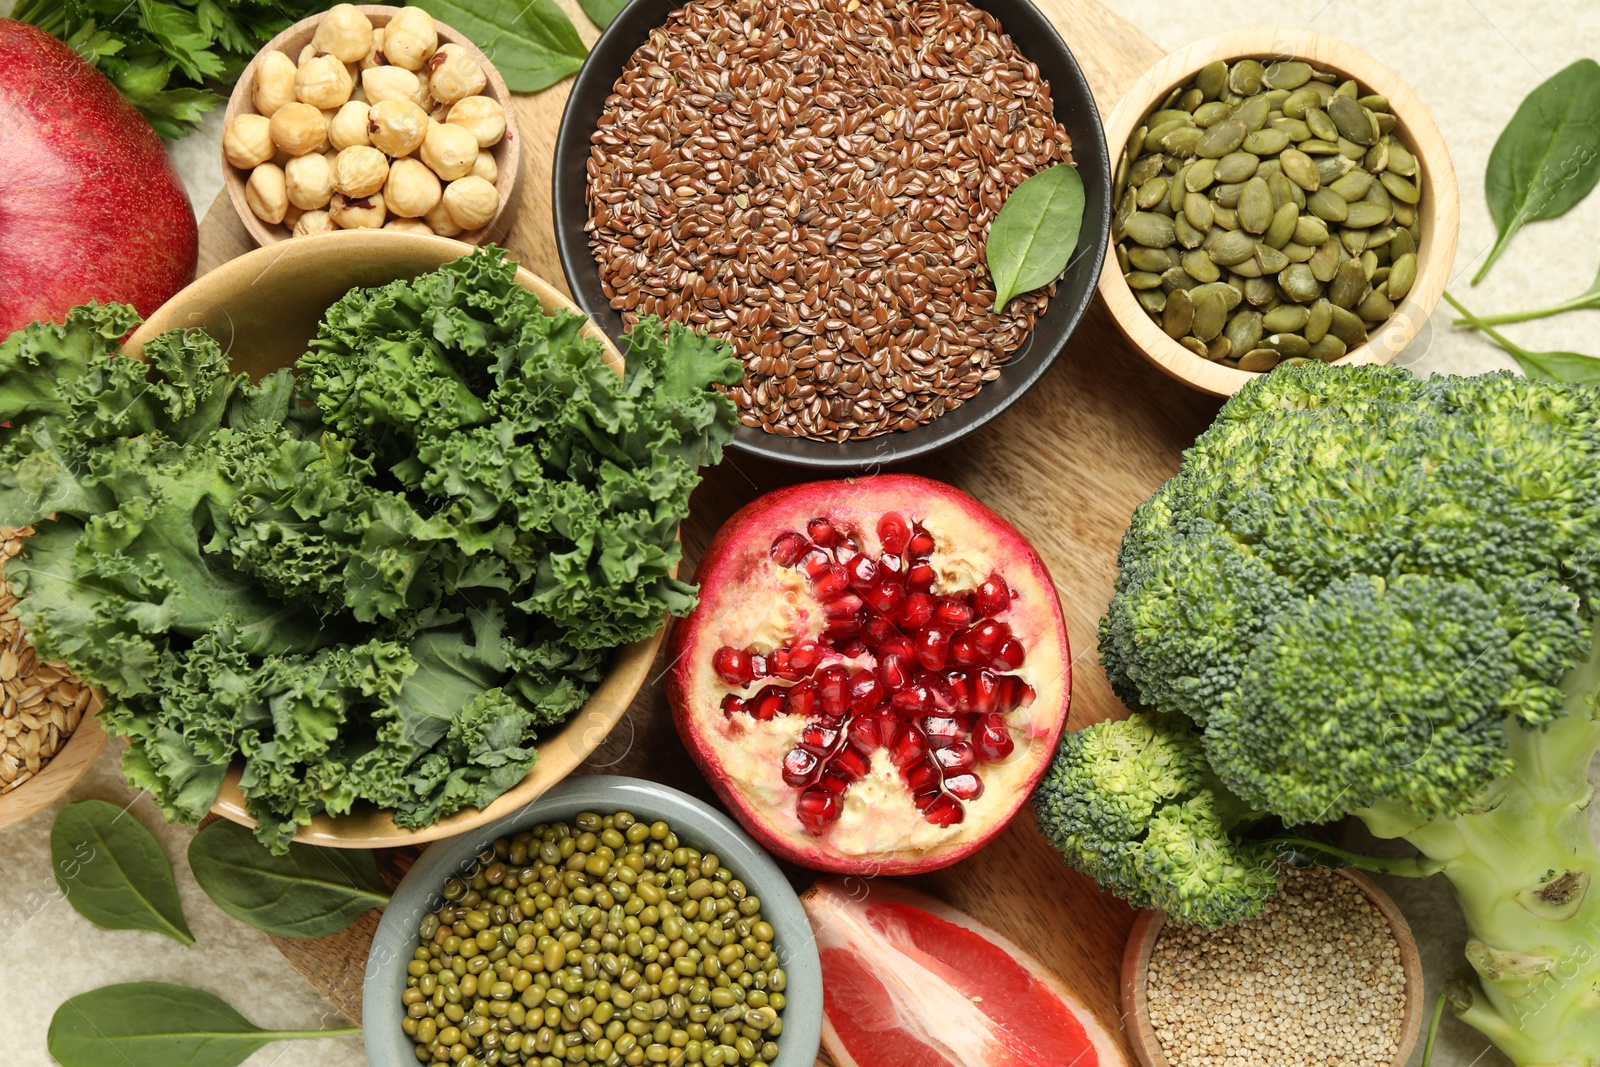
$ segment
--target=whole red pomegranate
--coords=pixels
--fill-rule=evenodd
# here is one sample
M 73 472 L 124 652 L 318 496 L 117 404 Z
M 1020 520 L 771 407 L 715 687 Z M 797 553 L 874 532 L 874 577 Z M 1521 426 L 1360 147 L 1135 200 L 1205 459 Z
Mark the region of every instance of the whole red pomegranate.
M 844 873 L 908 874 L 949 865 L 985 843 L 1014 815 L 1040 777 L 1057 744 L 1070 695 L 1070 655 L 1059 600 L 1041 559 L 1014 528 L 978 501 L 947 485 L 914 476 L 887 475 L 793 486 L 764 496 L 734 515 L 715 537 L 700 565 L 701 603 L 676 629 L 669 689 L 679 733 L 711 783 L 749 831 L 776 854 L 813 868 Z
M 30 24 L 0 18 L 0 340 L 33 320 L 60 318 L 70 307 L 90 301 L 129 303 L 146 316 L 194 278 L 197 259 L 197 229 L 190 201 L 155 131 L 107 79 L 64 43 Z

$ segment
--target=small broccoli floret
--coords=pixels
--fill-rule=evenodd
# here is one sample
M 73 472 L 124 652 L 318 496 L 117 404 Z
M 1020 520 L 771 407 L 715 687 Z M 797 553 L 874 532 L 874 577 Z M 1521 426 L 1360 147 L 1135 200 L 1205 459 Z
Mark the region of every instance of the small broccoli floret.
M 1126 720 L 1104 722 L 1065 736 L 1055 762 L 1034 798 L 1042 832 L 1074 865 L 1135 906 L 1163 909 L 1177 922 L 1214 928 L 1254 915 L 1277 888 L 1278 877 L 1271 851 L 1232 839 L 1221 810 L 1235 806 L 1231 797 L 1221 804 L 1205 765 L 1198 735 L 1180 722 L 1137 713 Z

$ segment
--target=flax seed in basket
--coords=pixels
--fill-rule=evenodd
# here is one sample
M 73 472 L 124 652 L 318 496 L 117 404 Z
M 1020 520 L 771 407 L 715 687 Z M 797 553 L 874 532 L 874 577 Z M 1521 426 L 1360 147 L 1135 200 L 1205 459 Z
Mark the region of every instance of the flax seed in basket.
M 1024 341 L 1054 292 L 1054 285 L 1014 300 L 1003 315 L 993 312 L 994 288 L 984 263 L 984 241 L 1008 191 L 1035 173 L 1071 158 L 1068 134 L 1055 119 L 1048 85 L 990 14 L 959 0 L 690 0 L 634 53 L 607 99 L 588 161 L 589 236 L 606 295 L 628 324 L 649 313 L 674 318 L 733 342 L 748 372 L 732 391 L 745 423 L 776 434 L 840 441 L 914 428 L 971 399 Z

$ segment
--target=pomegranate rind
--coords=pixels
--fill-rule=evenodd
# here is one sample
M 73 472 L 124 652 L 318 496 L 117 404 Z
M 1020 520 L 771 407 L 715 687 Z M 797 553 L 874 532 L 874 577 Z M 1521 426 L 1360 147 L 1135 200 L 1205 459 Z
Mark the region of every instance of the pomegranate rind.
M 823 1043 L 838 1067 L 895 1067 L 897 1055 L 910 1067 L 1129 1067 L 1121 1042 L 1056 975 L 1014 942 L 943 901 L 894 883 L 847 878 L 821 880 L 802 896 L 823 964 L 824 1004 Z M 975 945 L 983 958 L 972 958 Z
M 838 873 L 898 875 L 929 871 L 955 863 L 993 838 L 1017 812 L 1046 770 L 1066 719 L 1071 690 L 1071 653 L 1059 599 L 1044 562 L 1014 527 L 971 496 L 943 483 L 911 475 L 880 475 L 858 479 L 807 483 L 772 492 L 747 505 L 726 522 L 705 552 L 699 570 L 700 604 L 673 632 L 668 688 L 676 724 L 689 751 L 724 803 L 754 837 L 775 854 L 805 867 Z M 1014 673 L 1035 689 L 1035 700 L 1005 716 L 1016 749 L 1004 761 L 980 765 L 984 794 L 966 803 L 962 822 L 942 828 L 924 819 L 882 751 L 873 757 L 869 775 L 844 794 L 844 811 L 836 823 L 815 835 L 796 816 L 797 791 L 781 779 L 782 758 L 798 741 L 805 719 L 787 714 L 765 723 L 723 713 L 720 698 L 731 690 L 711 666 L 717 648 L 774 647 L 797 636 L 818 636 L 825 619 L 801 573 L 773 562 L 771 544 L 783 531 L 805 531 L 808 520 L 821 515 L 856 536 L 865 551 L 880 551 L 875 524 L 884 512 L 897 512 L 922 523 L 938 543 L 932 562 L 944 588 L 970 588 L 999 571 L 1017 595 L 1003 617 L 1027 649 L 1027 661 Z

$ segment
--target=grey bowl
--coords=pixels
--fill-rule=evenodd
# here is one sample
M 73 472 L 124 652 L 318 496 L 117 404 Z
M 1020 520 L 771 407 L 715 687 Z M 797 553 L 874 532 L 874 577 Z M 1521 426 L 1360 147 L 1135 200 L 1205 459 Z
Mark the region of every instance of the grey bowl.
M 788 980 L 779 1055 L 773 1067 L 813 1067 L 820 1045 L 822 1021 L 822 984 L 818 953 L 807 917 L 791 885 L 772 859 L 727 816 L 690 795 L 654 782 L 618 776 L 585 776 L 565 781 L 515 813 L 463 835 L 433 844 L 412 867 L 396 889 L 374 937 L 364 982 L 362 1022 L 369 1067 L 417 1067 L 413 1043 L 401 1028 L 401 1000 L 421 918 L 442 904 L 442 886 L 450 876 L 471 870 L 478 855 L 495 840 L 540 823 L 567 820 L 586 810 L 602 814 L 625 810 L 642 819 L 668 821 L 686 845 L 714 853 L 762 900 L 762 915 L 774 927 L 776 943 Z

